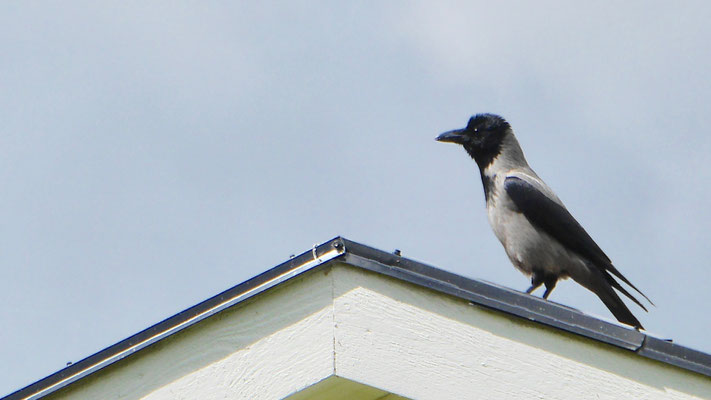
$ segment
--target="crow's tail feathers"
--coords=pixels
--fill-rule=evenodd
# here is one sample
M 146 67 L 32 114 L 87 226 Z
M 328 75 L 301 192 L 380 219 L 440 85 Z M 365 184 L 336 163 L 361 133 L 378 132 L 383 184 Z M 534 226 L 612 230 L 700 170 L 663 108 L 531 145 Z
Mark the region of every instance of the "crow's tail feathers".
M 625 277 L 610 263 L 605 264 L 605 269 L 613 274 L 636 291 L 646 299 L 650 304 L 654 306 L 654 303 Z M 648 310 L 645 307 L 641 305 L 639 301 L 622 288 L 618 282 L 608 275 L 608 281 L 612 281 L 614 282 L 613 286 L 619 290 L 636 303 L 646 311 Z
M 595 291 L 595 293 L 603 302 L 619 322 L 629 325 L 639 329 L 644 329 L 639 321 L 632 313 L 625 304 L 610 286 L 606 286 L 604 289 Z
M 644 329 L 640 322 L 632 313 L 618 295 L 613 288 L 615 288 L 630 298 L 641 307 L 646 310 L 637 299 L 632 296 L 613 278 L 605 272 L 600 271 L 600 274 L 593 274 L 593 279 L 578 282 L 597 295 L 611 312 L 619 322 L 632 326 L 639 329 Z

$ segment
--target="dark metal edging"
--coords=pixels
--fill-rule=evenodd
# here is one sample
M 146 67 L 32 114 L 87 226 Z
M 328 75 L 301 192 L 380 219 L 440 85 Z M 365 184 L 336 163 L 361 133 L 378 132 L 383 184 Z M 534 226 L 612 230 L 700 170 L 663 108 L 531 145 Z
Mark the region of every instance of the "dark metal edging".
M 635 352 L 638 355 L 665 363 L 711 377 L 711 355 L 639 332 L 631 328 L 598 319 L 571 308 L 521 292 L 482 281 L 467 278 L 421 263 L 354 242 L 340 237 L 346 248 L 344 261 L 348 264 L 389 276 L 467 300 L 476 305 L 503 312 Z
M 271 269 L 164 320 L 138 333 L 19 390 L 8 395 L 0 400 L 32 400 L 41 398 L 106 367 L 126 357 L 222 311 L 305 272 L 328 262 L 344 254 L 342 243 L 331 240 L 285 262 Z

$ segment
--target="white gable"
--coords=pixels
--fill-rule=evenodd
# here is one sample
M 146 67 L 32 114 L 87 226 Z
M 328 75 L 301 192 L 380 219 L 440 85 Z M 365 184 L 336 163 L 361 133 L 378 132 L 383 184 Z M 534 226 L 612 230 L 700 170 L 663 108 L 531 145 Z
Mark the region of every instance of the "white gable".
M 303 399 L 349 398 L 358 399 L 453 399 L 494 398 L 519 399 L 543 398 L 550 399 L 590 398 L 681 399 L 711 397 L 711 380 L 699 374 L 641 357 L 630 351 L 502 313 L 471 305 L 467 301 L 396 279 L 332 261 L 219 313 L 49 395 L 53 399 Z

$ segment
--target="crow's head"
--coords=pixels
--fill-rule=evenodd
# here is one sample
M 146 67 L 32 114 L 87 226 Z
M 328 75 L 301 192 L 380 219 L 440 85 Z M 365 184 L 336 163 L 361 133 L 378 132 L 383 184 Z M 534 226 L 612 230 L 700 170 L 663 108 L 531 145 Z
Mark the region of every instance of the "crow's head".
M 437 141 L 454 143 L 462 145 L 472 158 L 483 168 L 501 153 L 503 141 L 511 131 L 509 123 L 503 118 L 497 115 L 491 114 L 478 114 L 471 117 L 466 127 L 461 129 L 453 130 L 443 133 L 436 138 Z

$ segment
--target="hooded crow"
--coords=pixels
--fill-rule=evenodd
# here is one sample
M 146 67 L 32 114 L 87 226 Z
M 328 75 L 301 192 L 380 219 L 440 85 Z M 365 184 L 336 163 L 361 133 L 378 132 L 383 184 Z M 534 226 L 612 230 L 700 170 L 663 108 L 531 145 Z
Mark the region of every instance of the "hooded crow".
M 543 284 L 546 288 L 543 298 L 547 299 L 559 279 L 571 278 L 598 296 L 619 322 L 638 328 L 643 327 L 614 290 L 626 296 L 646 311 L 645 307 L 618 282 L 616 278 L 628 285 L 650 302 L 648 298 L 617 270 L 606 255 L 568 211 L 559 198 L 529 166 L 510 125 L 504 118 L 493 114 L 479 114 L 471 117 L 465 128 L 446 132 L 436 137 L 437 141 L 461 144 L 478 165 L 483 185 L 489 222 L 494 232 L 514 266 L 524 274 L 531 277 L 531 285 L 526 292 L 530 294 Z

